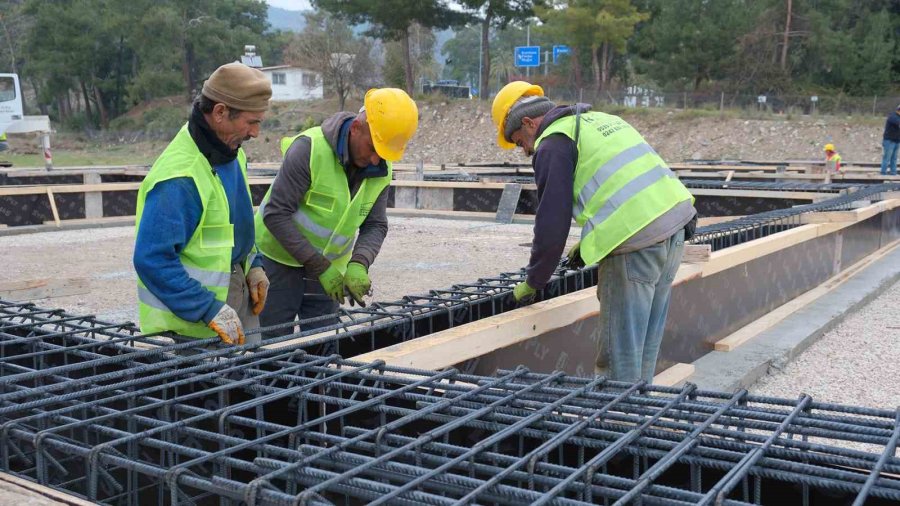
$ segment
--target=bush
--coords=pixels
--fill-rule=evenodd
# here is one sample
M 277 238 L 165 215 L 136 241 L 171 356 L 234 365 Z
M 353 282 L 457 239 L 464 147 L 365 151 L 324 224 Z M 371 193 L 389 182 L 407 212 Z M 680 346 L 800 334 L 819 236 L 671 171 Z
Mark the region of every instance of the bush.
M 159 107 L 147 111 L 143 114 L 140 127 L 146 132 L 157 132 L 169 134 L 175 134 L 187 120 L 189 114 L 181 107 Z

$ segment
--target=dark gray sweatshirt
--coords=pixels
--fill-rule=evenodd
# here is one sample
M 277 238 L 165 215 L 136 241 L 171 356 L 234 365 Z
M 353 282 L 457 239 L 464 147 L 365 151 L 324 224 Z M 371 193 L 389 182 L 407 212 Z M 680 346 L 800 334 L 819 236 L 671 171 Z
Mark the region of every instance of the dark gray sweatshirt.
M 574 141 L 563 134 L 554 134 L 543 139 L 534 155 L 532 162 L 539 200 L 535 219 L 534 236 L 529 264 L 526 268 L 528 285 L 538 289 L 544 287 L 556 269 L 563 252 L 573 217 L 573 199 L 574 177 L 577 160 L 577 149 Z M 692 220 L 696 213 L 690 201 L 680 203 L 649 224 L 616 248 L 610 255 L 627 253 L 655 244 L 670 237 Z M 583 113 L 591 109 L 590 104 L 576 104 L 571 106 L 557 106 L 545 115 L 538 129 L 537 136 L 541 135 L 548 126 L 558 119 L 575 114 L 576 109 Z
M 269 201 L 265 208 L 263 218 L 266 227 L 288 252 L 307 269 L 311 275 L 317 277 L 329 267 L 330 263 L 298 230 L 292 219 L 311 184 L 311 171 L 310 167 L 311 141 L 306 137 L 301 137 L 294 141 L 286 153 L 280 170 L 273 182 Z M 349 124 L 355 117 L 353 113 L 340 112 L 323 121 L 322 128 L 325 137 L 346 171 L 351 195 L 355 195 L 365 178 L 387 175 L 387 168 L 383 160 L 379 167 L 356 168 L 349 156 L 348 137 Z M 388 225 L 386 209 L 388 192 L 386 187 L 379 196 L 365 220 L 361 224 L 350 261 L 360 263 L 367 268 L 375 261 L 388 230 Z

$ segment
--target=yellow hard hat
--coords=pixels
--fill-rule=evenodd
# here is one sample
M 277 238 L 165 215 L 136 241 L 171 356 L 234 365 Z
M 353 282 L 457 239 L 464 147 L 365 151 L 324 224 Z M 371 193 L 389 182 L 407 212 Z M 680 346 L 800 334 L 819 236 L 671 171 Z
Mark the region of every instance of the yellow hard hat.
M 409 97 L 405 91 L 395 88 L 370 89 L 366 94 L 364 100 L 364 107 L 374 146 L 377 153 L 381 158 L 393 162 L 400 160 L 403 156 L 406 145 L 415 133 L 418 125 L 418 110 L 414 101 Z
M 829 143 L 824 146 L 824 151 L 835 151 L 835 146 L 833 145 L 835 144 Z
M 515 148 L 515 144 L 506 139 L 504 133 L 504 127 L 505 121 L 513 104 L 522 97 L 535 95 L 540 96 L 544 96 L 544 90 L 538 85 L 534 85 L 524 81 L 515 81 L 507 84 L 500 90 L 494 99 L 492 106 L 492 119 L 497 129 L 497 141 L 499 146 L 504 149 L 511 149 Z

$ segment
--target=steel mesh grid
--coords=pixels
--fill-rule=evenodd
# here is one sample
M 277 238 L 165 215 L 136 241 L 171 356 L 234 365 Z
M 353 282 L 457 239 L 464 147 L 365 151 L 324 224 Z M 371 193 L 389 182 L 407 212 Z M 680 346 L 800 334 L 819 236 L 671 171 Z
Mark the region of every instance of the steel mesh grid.
M 155 341 L 124 328 L 114 332 L 87 316 L 78 320 L 60 311 L 45 311 L 43 324 L 25 325 L 39 310 L 30 305 L 3 304 L 0 325 L 0 461 L 5 471 L 97 501 L 114 504 L 192 504 L 210 501 L 279 504 L 359 502 L 410 504 L 626 503 L 635 499 L 647 504 L 761 503 L 777 484 L 792 484 L 798 499 L 815 502 L 818 497 L 900 500 L 900 479 L 900 462 L 894 455 L 899 433 L 898 412 L 818 403 L 806 396 L 793 400 L 699 391 L 690 383 L 681 389 L 531 373 L 522 368 L 487 377 L 386 367 L 381 362 L 353 363 L 336 356 L 314 357 L 294 348 L 238 353 L 218 348 L 201 355 L 181 356 L 171 353 L 178 345 L 146 350 L 140 346 Z M 881 454 L 826 445 L 815 440 L 862 442 L 880 447 Z M 63 354 L 39 354 L 60 347 L 71 350 Z M 85 328 L 82 333 L 70 331 L 74 321 Z

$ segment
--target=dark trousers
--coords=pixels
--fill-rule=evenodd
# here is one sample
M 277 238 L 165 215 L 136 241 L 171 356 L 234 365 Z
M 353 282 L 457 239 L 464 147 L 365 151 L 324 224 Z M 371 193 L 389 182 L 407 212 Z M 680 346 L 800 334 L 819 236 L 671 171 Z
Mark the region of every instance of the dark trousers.
M 304 267 L 294 267 L 285 265 L 263 256 L 263 265 L 270 283 L 267 300 L 263 311 L 259 316 L 261 327 L 267 327 L 301 320 L 300 331 L 306 331 L 338 323 L 338 317 L 326 318 L 313 322 L 301 322 L 306 319 L 338 313 L 339 304 L 326 295 L 320 282 L 314 277 L 308 276 Z M 272 338 L 294 333 L 294 326 L 286 325 L 286 327 L 262 333 L 264 338 Z M 311 354 L 324 355 L 333 353 L 334 346 L 328 344 L 317 346 L 308 350 Z

